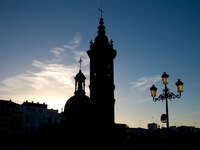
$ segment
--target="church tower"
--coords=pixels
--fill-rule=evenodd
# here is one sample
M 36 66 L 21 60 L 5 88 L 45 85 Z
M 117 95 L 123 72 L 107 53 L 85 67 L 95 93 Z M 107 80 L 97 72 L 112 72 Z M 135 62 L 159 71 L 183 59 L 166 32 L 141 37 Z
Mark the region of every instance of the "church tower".
M 114 124 L 114 103 L 115 105 L 114 91 L 115 87 L 114 82 L 114 65 L 113 61 L 116 56 L 116 51 L 113 47 L 113 41 L 111 40 L 109 41 L 106 35 L 104 23 L 104 21 L 101 14 L 98 29 L 97 36 L 96 36 L 95 40 L 90 42 L 90 48 L 87 52 L 88 55 L 90 59 L 90 98 L 94 106 L 95 112 L 95 119 L 97 122 L 97 124 L 99 124 L 107 126 L 113 126 Z

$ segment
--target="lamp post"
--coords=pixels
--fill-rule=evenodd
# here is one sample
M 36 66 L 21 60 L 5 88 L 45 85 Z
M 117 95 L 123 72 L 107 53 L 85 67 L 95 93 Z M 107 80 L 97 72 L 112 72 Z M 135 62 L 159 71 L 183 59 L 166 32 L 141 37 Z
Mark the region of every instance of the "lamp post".
M 168 100 L 173 100 L 171 99 L 180 98 L 181 96 L 182 91 L 183 93 L 183 83 L 179 78 L 178 80 L 175 84 L 177 89 L 178 94 L 175 94 L 172 92 L 167 88 L 168 80 L 169 75 L 164 72 L 161 77 L 164 85 L 165 86 L 162 93 L 157 97 L 156 96 L 157 89 L 154 84 L 150 89 L 151 95 L 153 97 L 153 101 L 155 102 L 158 101 L 165 100 L 166 104 L 166 114 L 163 114 L 161 117 L 161 121 L 163 118 L 163 120 L 166 124 L 168 130 L 169 128 L 169 122 L 168 105 Z

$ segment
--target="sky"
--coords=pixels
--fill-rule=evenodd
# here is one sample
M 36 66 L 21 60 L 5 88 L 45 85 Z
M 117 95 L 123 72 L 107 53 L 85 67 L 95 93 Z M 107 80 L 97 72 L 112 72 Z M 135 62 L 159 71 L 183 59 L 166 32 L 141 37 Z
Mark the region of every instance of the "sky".
M 89 96 L 89 59 L 86 53 L 89 48 L 89 42 L 96 37 L 100 14 L 97 8 L 103 8 L 104 11 L 103 16 L 108 38 L 114 40 L 114 47 L 117 51 L 117 56 L 115 60 L 115 96 L 116 100 L 115 109 L 115 121 L 118 123 L 124 123 L 131 127 L 140 127 L 147 128 L 147 123 L 155 122 L 162 126 L 166 126 L 160 122 L 160 115 L 165 113 L 165 103 L 161 101 L 157 102 L 153 102 L 149 89 L 153 83 L 158 89 L 158 95 L 162 92 L 163 86 L 160 75 L 166 71 L 169 75 L 169 82 L 168 86 L 171 91 L 176 93 L 175 83 L 179 77 L 184 83 L 184 90 L 180 99 L 175 99 L 169 102 L 169 111 L 170 125 L 174 125 L 179 126 L 184 125 L 200 127 L 200 101 L 199 97 L 200 85 L 200 71 L 199 67 L 200 63 L 199 56 L 200 58 L 200 1 L 196 0 L 97 0 L 14 0 L 10 1 L 6 0 L 0 0 L 0 99 L 11 100 L 20 104 L 27 100 L 42 103 L 44 102 L 48 104 L 48 108 L 62 110 L 66 102 L 74 93 L 74 77 L 79 69 L 78 61 L 82 56 L 83 62 L 82 70 L 87 78 L 87 87 L 86 92 Z

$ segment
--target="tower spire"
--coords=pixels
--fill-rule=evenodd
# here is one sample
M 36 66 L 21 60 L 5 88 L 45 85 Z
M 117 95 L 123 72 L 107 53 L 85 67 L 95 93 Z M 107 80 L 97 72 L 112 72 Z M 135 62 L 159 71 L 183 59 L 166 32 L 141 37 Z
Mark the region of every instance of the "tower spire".
M 95 48 L 98 44 L 98 48 L 101 44 L 101 46 L 105 45 L 109 46 L 109 43 L 108 38 L 107 38 L 105 29 L 106 29 L 104 25 L 103 12 L 104 12 L 103 9 L 100 8 L 98 9 L 100 13 L 99 27 L 98 25 L 97 35 L 94 41 L 94 44 L 93 44 Z
M 105 35 L 105 28 L 103 18 L 103 12 L 104 12 L 102 8 L 97 9 L 99 10 L 100 14 L 100 18 L 99 25 L 98 30 L 99 28 L 98 33 L 100 35 Z

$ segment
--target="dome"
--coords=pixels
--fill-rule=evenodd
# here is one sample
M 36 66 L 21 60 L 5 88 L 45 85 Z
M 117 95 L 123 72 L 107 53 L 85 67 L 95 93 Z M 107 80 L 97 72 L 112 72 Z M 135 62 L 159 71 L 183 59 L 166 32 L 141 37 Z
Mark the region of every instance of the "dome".
M 74 79 L 75 79 L 75 89 L 74 96 L 68 99 L 65 105 L 64 112 L 64 120 L 69 123 L 74 124 L 78 123 L 76 122 L 81 122 L 82 119 L 82 122 L 84 118 L 86 121 L 90 113 L 91 107 L 91 102 L 89 97 L 85 95 L 85 81 L 86 77 L 84 75 L 81 71 L 81 69 L 80 69 L 78 74 L 76 75 Z M 81 58 L 80 61 L 81 63 Z
M 64 111 L 67 113 L 83 112 L 83 111 L 88 109 L 88 108 L 91 104 L 90 98 L 87 96 L 86 96 L 84 91 L 77 91 L 76 90 L 75 95 L 68 99 L 65 105 Z
M 86 77 L 84 75 L 81 71 L 80 69 L 79 72 L 75 77 L 75 80 L 78 81 L 85 81 Z

